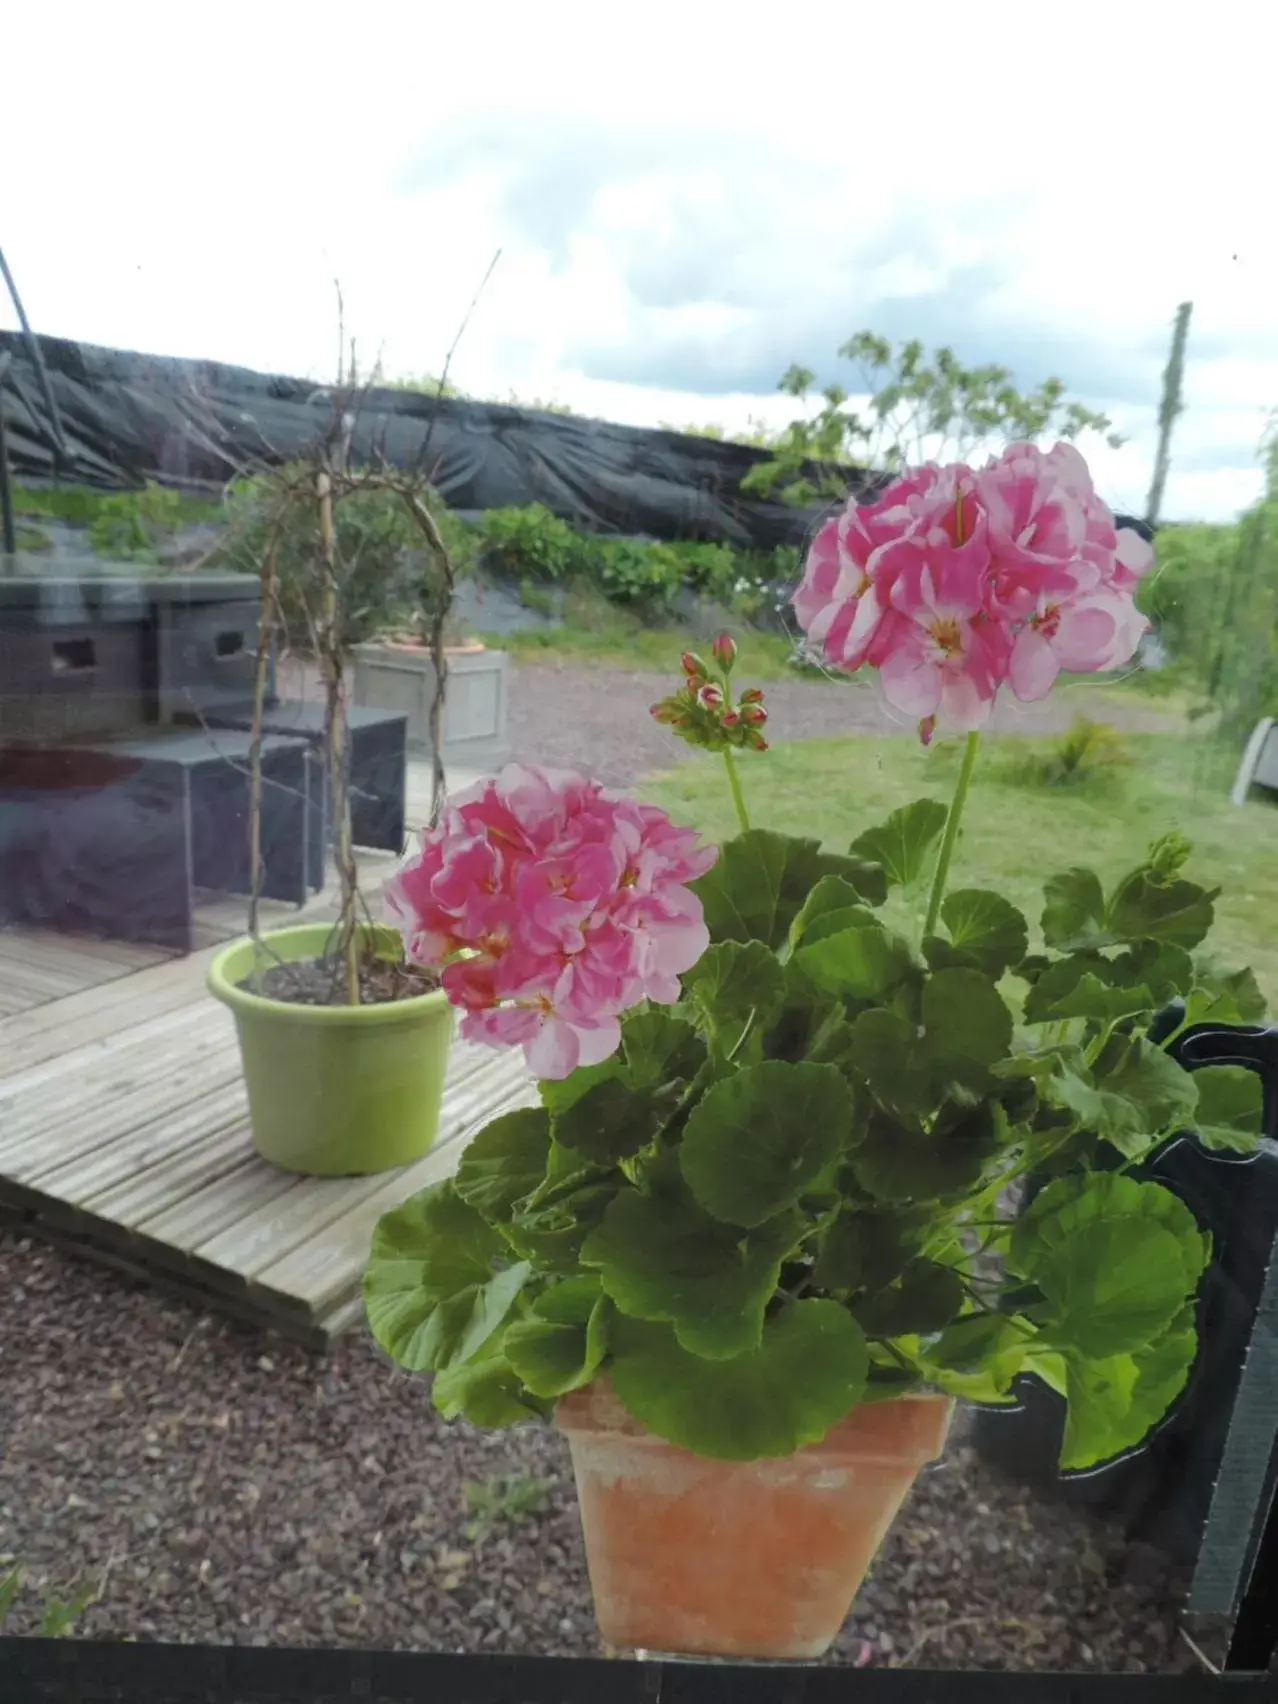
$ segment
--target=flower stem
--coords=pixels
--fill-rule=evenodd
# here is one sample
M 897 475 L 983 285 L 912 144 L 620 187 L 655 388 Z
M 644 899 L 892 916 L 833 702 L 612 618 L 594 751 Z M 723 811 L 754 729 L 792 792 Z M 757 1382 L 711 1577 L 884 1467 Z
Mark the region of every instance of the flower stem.
M 742 832 L 749 832 L 750 824 L 736 768 L 731 750 L 724 748 L 723 755 L 735 812 Z
M 931 890 L 924 927 L 924 938 L 934 933 L 946 887 L 950 866 L 980 744 L 980 733 L 974 730 L 968 734 L 961 768 L 947 818 L 936 869 Z

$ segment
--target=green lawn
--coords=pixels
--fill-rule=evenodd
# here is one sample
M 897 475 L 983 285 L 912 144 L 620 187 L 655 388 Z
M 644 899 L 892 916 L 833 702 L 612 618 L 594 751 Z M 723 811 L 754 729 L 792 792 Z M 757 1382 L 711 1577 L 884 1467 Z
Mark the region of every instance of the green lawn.
M 1195 845 L 1187 873 L 1207 885 L 1223 887 L 1210 949 L 1230 966 L 1250 963 L 1272 1003 L 1278 1007 L 1278 809 L 1260 802 L 1236 809 L 1227 801 L 1233 754 L 1159 734 L 1130 738 L 1132 764 L 1098 782 L 1063 788 L 1027 787 L 1006 781 L 1010 742 L 987 743 L 977 771 L 951 878 L 952 885 L 995 887 L 1038 922 L 1043 878 L 1072 864 L 1092 864 L 1107 882 L 1137 861 L 1153 837 L 1177 828 Z M 927 794 L 948 802 L 960 748 L 954 740 L 927 751 L 906 738 L 859 738 L 792 743 L 739 760 L 748 807 L 755 824 L 813 836 L 838 849 L 900 804 Z M 644 780 L 635 791 L 716 839 L 730 836 L 735 828 L 721 762 L 700 753 L 687 766 Z M 1016 742 L 1019 749 L 1049 746 L 1050 741 Z
M 677 674 L 680 654 L 689 647 L 707 650 L 710 641 L 694 639 L 683 626 L 646 619 L 612 603 L 592 587 L 566 587 L 563 594 L 562 624 L 542 629 L 500 634 L 481 632 L 478 636 L 491 647 L 504 650 L 519 660 Z M 784 635 L 753 630 L 743 619 L 732 623 L 732 630 L 747 654 L 751 679 L 768 680 L 799 677 L 789 660 L 794 643 Z M 804 670 L 802 678 L 823 679 L 817 670 Z M 546 613 L 550 613 L 551 600 L 544 599 Z

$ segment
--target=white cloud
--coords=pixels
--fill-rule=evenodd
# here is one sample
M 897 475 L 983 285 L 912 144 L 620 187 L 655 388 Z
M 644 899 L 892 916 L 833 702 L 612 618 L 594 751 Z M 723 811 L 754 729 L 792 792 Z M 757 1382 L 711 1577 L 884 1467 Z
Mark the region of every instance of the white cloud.
M 456 359 L 457 381 L 479 391 L 552 397 L 633 422 L 784 419 L 787 404 L 767 392 L 790 358 L 823 358 L 863 323 L 953 342 L 966 359 L 1005 359 L 1028 381 L 1037 362 L 1113 412 L 1134 443 L 1095 466 L 1110 499 L 1139 509 L 1148 483 L 1159 372 L 1176 302 L 1196 302 L 1186 400 L 1165 510 L 1173 515 L 1227 516 L 1260 489 L 1251 448 L 1278 393 L 1278 235 L 1265 218 L 1270 96 L 1261 15 L 1248 0 L 1216 0 L 1210 31 L 1164 32 L 1138 7 L 915 4 L 907 20 L 817 0 L 769 24 L 735 5 L 660 0 L 623 15 L 584 4 L 490 5 L 223 3 L 215 13 L 123 2 L 106 11 L 24 12 L 6 31 L 8 154 L 0 236 L 39 329 L 92 341 L 327 377 L 337 348 L 333 277 L 340 277 L 361 358 L 400 373 L 436 369 L 496 247 L 504 253 Z

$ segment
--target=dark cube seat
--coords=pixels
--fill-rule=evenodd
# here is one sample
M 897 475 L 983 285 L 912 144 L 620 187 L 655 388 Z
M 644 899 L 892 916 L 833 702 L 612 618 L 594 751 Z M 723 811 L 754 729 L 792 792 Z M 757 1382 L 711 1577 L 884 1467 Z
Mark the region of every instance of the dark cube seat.
M 191 951 L 196 890 L 249 893 L 249 736 L 231 729 L 217 733 L 166 730 L 124 740 L 0 751 L 0 922 L 37 924 Z M 268 735 L 262 744 L 262 895 L 302 904 L 319 881 L 311 872 L 309 743 L 302 739 Z
M 405 841 L 407 738 L 407 718 L 405 714 L 351 706 L 346 713 L 349 733 L 349 793 L 353 844 L 402 853 Z M 312 789 L 312 798 L 324 798 L 322 823 L 327 825 L 327 760 L 323 747 L 325 724 L 323 704 L 283 699 L 265 711 L 262 725 L 264 734 L 305 738 L 311 745 L 322 777 L 323 795 Z M 210 728 L 252 729 L 252 710 L 206 710 L 202 721 Z

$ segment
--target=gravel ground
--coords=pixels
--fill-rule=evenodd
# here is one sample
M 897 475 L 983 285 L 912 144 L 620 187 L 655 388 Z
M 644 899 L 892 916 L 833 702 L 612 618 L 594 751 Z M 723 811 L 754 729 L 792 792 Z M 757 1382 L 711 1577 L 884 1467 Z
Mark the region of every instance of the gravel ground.
M 41 1598 L 91 1581 L 102 1589 L 79 1627 L 88 1636 L 593 1655 L 598 1652 L 565 1447 L 552 1432 L 533 1428 L 488 1435 L 438 1421 L 423 1383 L 393 1369 L 360 1332 L 352 1332 L 326 1360 L 158 1296 L 156 1292 L 0 1229 L 0 1559 L 21 1558 L 30 1580 L 7 1630 L 35 1631 Z M 923 1476 L 896 1525 L 834 1653 L 838 1662 L 1022 1669 L 1171 1670 L 1192 1666 L 1173 1624 L 1186 1582 L 1161 1560 L 1079 1510 L 1041 1506 L 980 1463 L 957 1435 L 943 1465 Z M 515 672 L 510 713 L 514 756 L 583 768 L 618 786 L 687 755 L 648 718 L 646 707 L 669 687 L 661 676 L 524 665 Z M 893 730 L 873 690 L 794 682 L 767 688 L 776 735 L 795 739 Z M 469 1534 L 464 1487 L 511 1475 L 547 1481 L 544 1505 L 518 1523 L 499 1519 L 480 1535 Z M 1004 718 L 1020 731 L 1057 729 L 1085 706 L 1077 699 Z M 1161 725 L 1136 704 L 1125 728 Z
M 598 1655 L 566 1451 L 554 1433 L 533 1427 L 486 1435 L 435 1418 L 423 1383 L 392 1368 L 361 1333 L 352 1332 L 326 1360 L 159 1297 L 147 1287 L 0 1231 L 0 1552 L 23 1559 L 29 1582 L 9 1630 L 34 1632 L 43 1595 L 97 1582 L 102 1593 L 79 1626 L 85 1636 L 230 1643 L 305 1644 Z M 1184 1584 L 1153 1552 L 1135 1549 L 1083 1511 L 1040 1507 L 984 1467 L 959 1441 L 914 1490 L 839 1641 L 834 1660 L 865 1664 L 1037 1669 L 1168 1670 L 1189 1666 L 1173 1622 Z M 506 1474 L 549 1480 L 544 1506 L 518 1523 L 500 1520 L 471 1537 L 462 1489 Z
M 650 718 L 650 705 L 673 690 L 677 677 L 644 672 L 605 671 L 590 667 L 521 662 L 512 672 L 509 719 L 511 755 L 518 760 L 583 769 L 611 786 L 627 786 L 644 774 L 668 768 L 695 755 L 689 747 Z M 793 680 L 765 683 L 770 740 L 833 738 L 853 733 L 914 736 L 914 726 L 891 713 L 872 684 Z M 1029 735 L 1063 733 L 1077 715 L 1090 713 L 1126 733 L 1156 732 L 1177 725 L 1133 695 L 1129 705 L 1106 699 L 1099 708 L 1088 690 L 1072 687 L 1035 706 L 1004 700 L 997 704 L 992 726 L 994 733 Z

